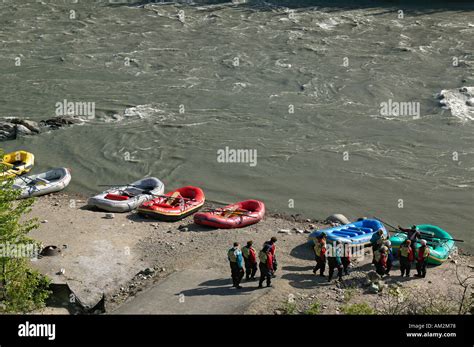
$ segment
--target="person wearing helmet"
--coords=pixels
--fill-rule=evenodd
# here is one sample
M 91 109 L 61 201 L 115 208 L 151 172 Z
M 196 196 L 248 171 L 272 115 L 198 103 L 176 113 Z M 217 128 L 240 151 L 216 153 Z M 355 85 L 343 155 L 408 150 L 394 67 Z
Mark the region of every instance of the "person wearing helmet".
M 387 250 L 388 250 L 386 246 L 382 246 L 377 250 L 375 252 L 375 256 L 374 256 L 376 271 L 380 276 L 382 276 L 386 273 L 387 265 Z
M 407 239 L 400 245 L 399 252 L 399 257 L 401 276 L 404 277 L 402 276 L 410 277 L 411 263 L 413 260 L 413 252 L 411 246 L 411 241 Z
M 387 249 L 387 259 L 386 270 L 385 275 L 390 276 L 390 272 L 393 264 L 394 259 L 393 252 L 391 245 L 391 241 L 387 240 L 384 243 L 384 245 Z
M 315 275 L 318 270 L 320 271 L 320 275 L 321 277 L 325 277 L 324 273 L 326 264 L 326 249 L 327 251 L 326 241 L 327 235 L 323 232 L 319 235 L 318 236 L 316 242 L 315 240 L 314 248 L 313 248 L 315 253 L 316 265 L 313 269 L 313 272 Z
M 426 274 L 426 268 L 427 260 L 429 256 L 430 252 L 430 248 L 427 245 L 427 244 L 426 240 L 422 239 L 420 242 L 421 246 L 418 248 L 417 253 L 416 261 L 417 261 L 416 265 L 417 273 L 415 276 L 423 278 L 425 278 Z

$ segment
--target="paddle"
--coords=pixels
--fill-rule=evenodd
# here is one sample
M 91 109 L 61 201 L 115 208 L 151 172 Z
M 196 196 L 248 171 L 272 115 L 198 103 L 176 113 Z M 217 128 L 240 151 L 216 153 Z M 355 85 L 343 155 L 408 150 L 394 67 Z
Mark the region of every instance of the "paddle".
M 421 234 L 427 237 L 436 238 L 442 240 L 452 240 L 458 242 L 464 242 L 464 240 L 456 239 L 452 238 L 448 238 L 438 237 L 433 234 L 432 234 L 425 232 L 420 231 L 420 235 Z M 375 216 L 373 217 L 384 224 L 399 232 L 406 233 L 408 232 L 403 231 L 398 228 L 393 226 L 379 218 Z
M 236 210 L 217 209 L 214 209 L 210 210 L 205 210 L 201 212 L 232 212 L 229 216 L 225 216 L 228 217 L 233 214 L 242 215 L 247 216 L 251 218 L 259 218 L 254 216 L 249 215 L 250 211 L 236 209 Z

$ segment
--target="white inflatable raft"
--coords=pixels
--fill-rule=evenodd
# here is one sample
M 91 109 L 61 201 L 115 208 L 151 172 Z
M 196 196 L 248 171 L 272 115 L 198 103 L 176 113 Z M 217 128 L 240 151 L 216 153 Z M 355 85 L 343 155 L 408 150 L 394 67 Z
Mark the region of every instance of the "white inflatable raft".
M 159 179 L 152 177 L 148 177 L 126 186 L 118 187 L 114 187 L 100 194 L 90 198 L 87 205 L 111 212 L 128 212 L 133 210 L 145 202 L 153 199 L 158 195 L 164 194 L 164 184 Z
M 71 180 L 71 176 L 70 171 L 66 168 L 57 168 L 46 172 L 35 175 L 25 176 L 18 176 L 14 181 L 12 188 L 21 190 L 21 194 L 19 198 L 21 199 L 40 196 L 60 191 L 66 188 L 69 184 Z

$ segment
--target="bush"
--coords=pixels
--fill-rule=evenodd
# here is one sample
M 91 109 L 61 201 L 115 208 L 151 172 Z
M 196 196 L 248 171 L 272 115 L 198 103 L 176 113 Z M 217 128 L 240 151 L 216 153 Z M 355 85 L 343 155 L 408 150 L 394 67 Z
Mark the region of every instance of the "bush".
M 321 306 L 319 302 L 313 302 L 310 307 L 305 311 L 305 314 L 310 315 L 317 315 L 321 313 Z
M 49 280 L 38 272 L 29 268 L 30 257 L 37 254 L 27 254 L 15 253 L 11 250 L 28 249 L 33 252 L 38 248 L 38 244 L 26 235 L 31 231 L 39 226 L 36 220 L 21 221 L 30 210 L 34 199 L 28 199 L 16 201 L 20 192 L 12 188 L 13 180 L 0 178 L 0 312 L 27 312 L 44 307 L 46 298 L 50 295 L 49 286 Z M 5 168 L 0 162 L 0 171 L 4 172 Z M 3 158 L 3 153 L 0 149 L 0 158 Z
M 366 303 L 362 303 L 358 304 L 346 305 L 342 307 L 342 312 L 347 315 L 371 315 L 375 314 L 375 310 L 370 306 Z
M 282 309 L 283 313 L 287 315 L 292 315 L 297 313 L 297 308 L 295 303 L 291 302 L 287 302 L 283 305 Z

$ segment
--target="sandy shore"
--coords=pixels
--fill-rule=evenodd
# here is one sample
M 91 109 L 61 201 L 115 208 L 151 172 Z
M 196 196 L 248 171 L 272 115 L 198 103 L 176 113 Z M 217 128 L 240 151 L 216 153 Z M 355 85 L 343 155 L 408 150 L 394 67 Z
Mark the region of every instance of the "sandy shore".
M 228 230 L 214 230 L 195 225 L 190 217 L 175 223 L 166 223 L 142 218 L 135 213 L 115 214 L 114 219 L 106 219 L 106 213 L 85 209 L 85 196 L 70 194 L 57 194 L 38 199 L 30 215 L 41 220 L 40 227 L 30 235 L 45 245 L 55 245 L 61 248 L 60 255 L 42 258 L 32 263 L 34 267 L 51 277 L 52 281 L 60 286 L 68 286 L 72 292 L 66 296 L 69 300 L 56 300 L 40 313 L 73 313 L 84 312 L 78 307 L 95 308 L 96 312 L 125 313 L 227 313 L 274 314 L 304 312 L 316 302 L 320 314 L 340 314 L 351 305 L 364 302 L 375 308 L 384 310 L 380 303 L 392 289 L 409 296 L 428 295 L 445 299 L 449 296 L 454 301 L 463 293 L 456 274 L 463 278 L 472 272 L 473 256 L 458 253 L 441 266 L 428 268 L 428 277 L 420 280 L 415 277 L 400 279 L 397 267 L 392 272 L 392 276 L 383 280 L 382 291 L 376 294 L 372 293 L 366 274 L 372 270 L 370 249 L 363 257 L 353 260 L 351 273 L 341 282 L 327 280 L 313 275 L 311 270 L 314 263 L 312 252 L 307 243 L 307 232 L 314 227 L 327 227 L 315 220 L 294 218 L 269 212 L 264 220 L 256 225 L 242 229 Z M 272 289 L 256 290 L 257 282 L 243 283 L 244 289 L 240 292 L 230 288 L 230 273 L 225 254 L 234 241 L 245 242 L 251 238 L 257 247 L 272 236 L 278 236 L 277 249 L 279 268 Z

